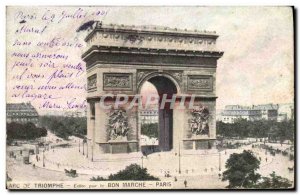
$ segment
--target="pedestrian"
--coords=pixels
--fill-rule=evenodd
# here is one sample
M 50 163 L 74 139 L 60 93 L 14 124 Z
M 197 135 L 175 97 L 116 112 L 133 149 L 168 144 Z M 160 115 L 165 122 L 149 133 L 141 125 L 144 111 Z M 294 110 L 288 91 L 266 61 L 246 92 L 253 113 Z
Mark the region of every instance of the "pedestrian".
M 267 156 L 266 159 L 265 159 L 267 163 L 268 158 L 267 160 Z
M 187 187 L 187 181 L 185 179 L 184 182 L 185 187 Z

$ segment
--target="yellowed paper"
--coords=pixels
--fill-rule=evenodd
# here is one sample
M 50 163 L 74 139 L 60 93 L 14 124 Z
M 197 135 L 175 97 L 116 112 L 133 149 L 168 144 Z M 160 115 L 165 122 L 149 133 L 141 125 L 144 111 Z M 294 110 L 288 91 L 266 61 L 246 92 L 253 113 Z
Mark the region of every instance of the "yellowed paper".
M 72 6 L 7 6 L 6 11 L 6 67 L 7 139 L 6 176 L 8 189 L 107 189 L 112 190 L 129 189 L 294 189 L 294 142 L 294 35 L 292 7 L 146 7 Z

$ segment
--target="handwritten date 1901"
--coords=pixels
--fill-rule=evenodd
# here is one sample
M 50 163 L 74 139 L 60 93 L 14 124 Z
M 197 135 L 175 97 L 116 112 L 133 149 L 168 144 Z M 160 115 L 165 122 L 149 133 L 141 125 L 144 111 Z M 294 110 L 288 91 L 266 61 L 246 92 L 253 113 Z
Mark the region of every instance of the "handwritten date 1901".
M 99 16 L 97 17 L 105 16 L 108 14 L 108 10 L 103 10 L 89 11 L 88 9 L 79 7 L 81 8 L 76 8 L 73 10 L 62 10 L 62 12 L 58 13 L 58 12 L 52 9 L 45 9 L 44 13 L 40 14 L 35 13 L 33 12 L 19 11 L 15 13 L 14 18 L 17 22 L 23 21 L 37 20 L 41 20 L 46 22 L 47 23 L 51 23 L 55 22 L 60 23 L 71 19 L 74 20 L 81 20 L 87 18 L 85 17 L 94 16 Z

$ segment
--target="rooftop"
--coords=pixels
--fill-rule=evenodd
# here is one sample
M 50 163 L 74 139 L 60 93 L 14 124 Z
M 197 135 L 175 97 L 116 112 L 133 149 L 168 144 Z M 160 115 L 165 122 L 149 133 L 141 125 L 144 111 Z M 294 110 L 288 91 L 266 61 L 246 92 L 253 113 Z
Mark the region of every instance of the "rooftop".
M 263 104 L 261 105 L 254 105 L 250 106 L 234 105 L 227 105 L 225 106 L 225 110 L 276 110 L 280 107 L 279 106 L 278 104 Z
M 33 112 L 37 114 L 37 112 L 35 108 L 30 104 L 32 103 L 7 103 L 6 106 L 6 111 L 9 112 Z
M 191 63 L 197 64 L 199 61 L 194 59 L 201 57 L 208 57 L 218 59 L 222 56 L 224 52 L 219 50 L 217 43 L 218 36 L 215 31 L 205 31 L 191 30 L 158 26 L 139 26 L 131 25 L 103 24 L 99 21 L 90 21 L 81 25 L 77 30 L 77 32 L 87 30 L 89 33 L 85 39 L 86 43 L 86 51 L 83 52 L 82 59 L 87 62 L 99 53 L 107 56 L 111 59 L 108 55 L 112 55 L 116 56 L 115 61 L 119 56 L 119 54 L 125 56 L 140 55 L 146 55 L 146 57 L 142 59 L 128 59 L 131 61 L 145 64 L 146 63 L 152 63 L 151 60 L 144 60 L 153 56 L 159 58 L 163 58 L 160 56 L 176 56 L 177 58 L 190 57 L 194 57 L 188 62 Z M 106 60 L 102 56 L 101 60 Z

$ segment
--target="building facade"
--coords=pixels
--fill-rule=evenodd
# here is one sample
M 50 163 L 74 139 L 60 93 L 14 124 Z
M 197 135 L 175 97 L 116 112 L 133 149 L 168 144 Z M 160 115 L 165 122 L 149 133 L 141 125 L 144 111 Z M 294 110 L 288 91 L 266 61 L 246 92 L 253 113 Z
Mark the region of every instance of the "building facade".
M 251 107 L 256 110 L 260 110 L 262 119 L 265 120 L 274 120 L 276 121 L 278 117 L 278 113 L 279 105 L 277 104 L 265 104 L 263 105 L 255 105 Z
M 26 123 L 31 122 L 35 124 L 38 124 L 39 118 L 38 112 L 36 110 L 31 104 L 32 103 L 13 103 L 9 104 L 10 103 L 6 104 L 6 119 L 7 123 L 15 122 L 20 123 Z
M 294 104 L 290 103 L 286 103 L 288 104 L 279 104 L 279 107 L 278 112 L 280 116 L 281 116 L 279 120 L 294 120 Z
M 246 119 L 247 121 L 264 120 L 274 120 L 276 121 L 278 117 L 278 108 L 279 108 L 278 104 L 266 104 L 262 105 L 243 106 L 239 105 L 229 105 L 225 106 L 225 108 L 221 113 L 221 115 L 220 120 L 225 123 L 233 123 L 237 120 L 242 119 Z
M 260 120 L 261 118 L 261 114 L 260 110 L 256 110 L 250 107 L 237 105 L 227 105 L 221 114 L 221 121 L 225 123 L 234 123 L 236 120 L 241 119 L 245 119 L 249 121 Z

